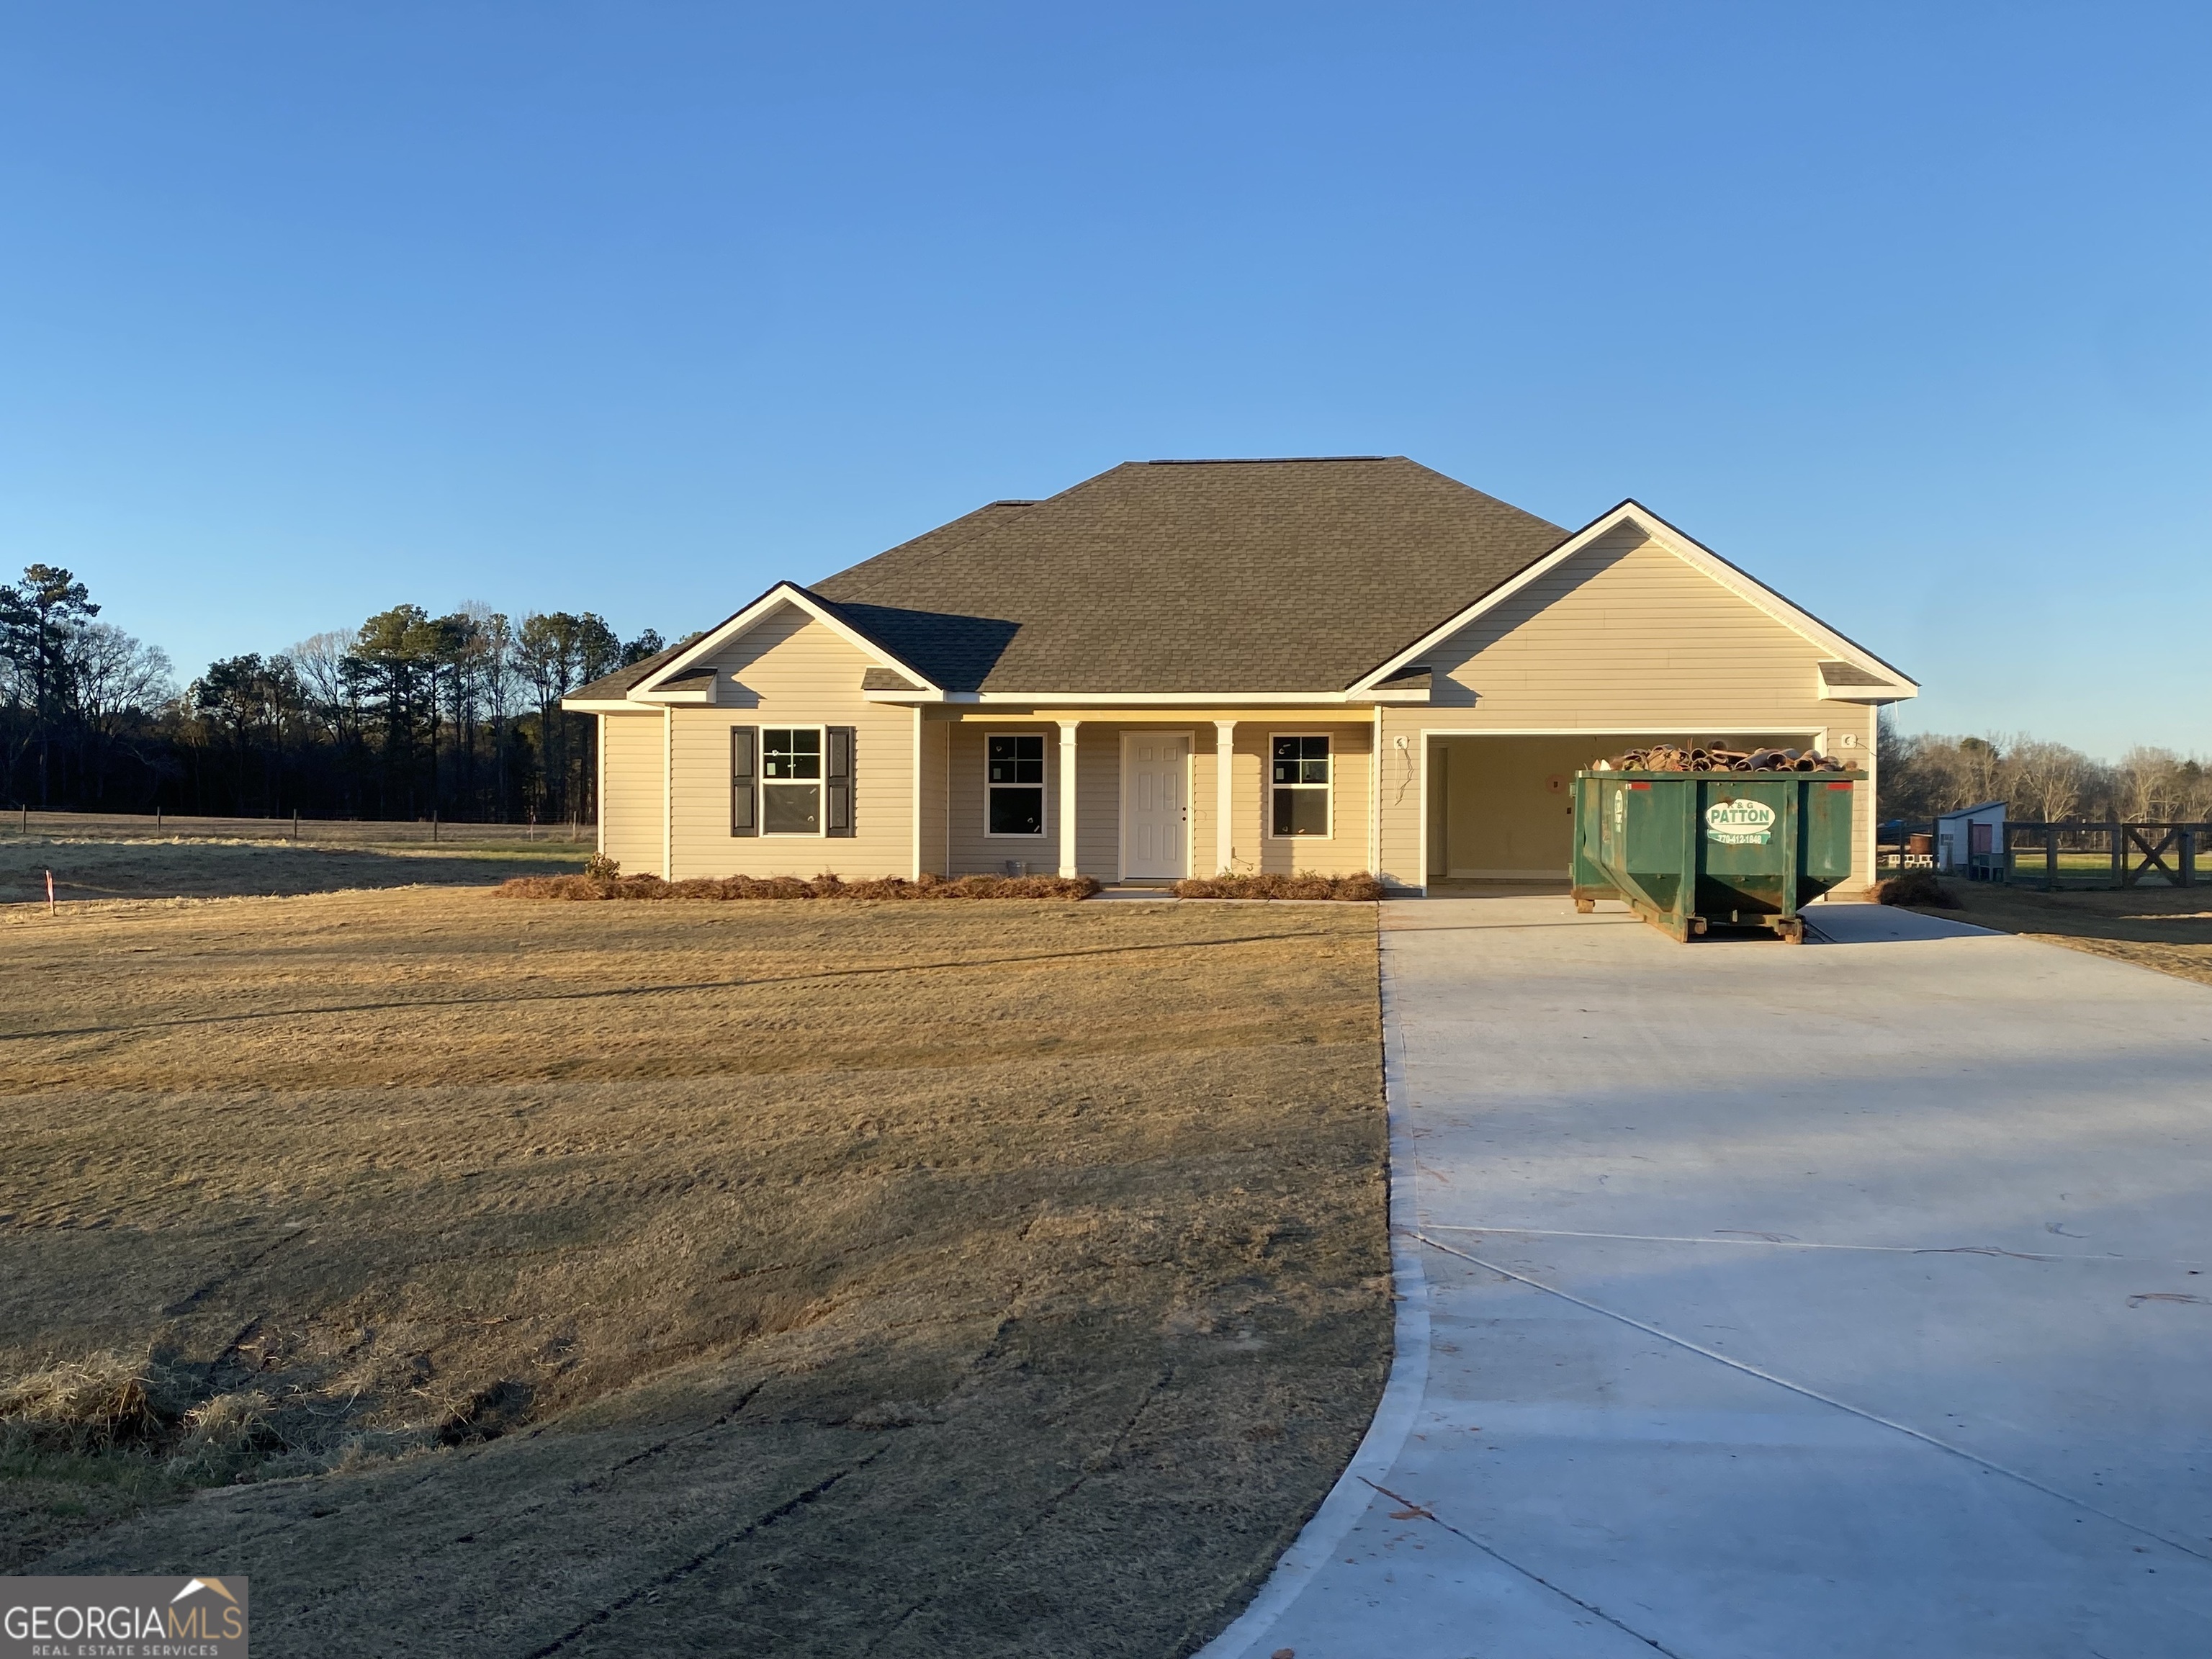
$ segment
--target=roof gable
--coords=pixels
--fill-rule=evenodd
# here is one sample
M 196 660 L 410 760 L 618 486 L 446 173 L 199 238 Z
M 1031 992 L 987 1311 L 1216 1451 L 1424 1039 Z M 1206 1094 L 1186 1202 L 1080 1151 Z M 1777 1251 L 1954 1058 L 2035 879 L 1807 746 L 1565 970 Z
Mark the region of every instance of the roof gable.
M 1380 663 L 1355 683 L 1353 690 L 1368 690 L 1382 684 L 1623 526 L 1632 526 L 1652 541 L 1820 650 L 1826 659 L 1820 665 L 1823 684 L 1839 690 L 1847 686 L 1853 700 L 1899 700 L 1917 696 L 1919 687 L 1911 679 L 1631 499 L 1607 513 Z
M 854 624 L 839 607 L 829 605 L 808 590 L 789 582 L 780 582 L 758 599 L 682 648 L 663 654 L 651 672 L 637 678 L 625 691 L 634 700 L 651 701 L 665 695 L 763 622 L 790 608 L 821 624 L 875 662 L 893 670 L 920 690 L 935 691 L 939 688 L 886 644 Z

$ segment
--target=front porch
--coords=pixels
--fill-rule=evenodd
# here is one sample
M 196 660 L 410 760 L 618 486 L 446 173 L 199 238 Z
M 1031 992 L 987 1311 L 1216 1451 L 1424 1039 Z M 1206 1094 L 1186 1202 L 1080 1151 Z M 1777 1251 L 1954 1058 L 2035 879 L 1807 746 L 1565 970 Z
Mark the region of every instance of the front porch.
M 1344 874 L 1372 869 L 1375 860 L 1374 723 L 1370 710 L 1338 708 L 925 710 L 919 734 L 920 863 L 951 876 L 1003 872 L 1009 862 L 1108 883 L 1170 883 L 1184 876 L 1261 872 Z

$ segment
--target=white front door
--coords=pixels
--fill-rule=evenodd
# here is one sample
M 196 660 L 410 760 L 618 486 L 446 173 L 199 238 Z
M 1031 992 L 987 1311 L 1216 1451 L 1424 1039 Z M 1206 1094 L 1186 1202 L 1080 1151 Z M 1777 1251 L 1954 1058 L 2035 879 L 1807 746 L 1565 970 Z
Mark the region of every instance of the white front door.
M 1188 874 L 1188 774 L 1189 734 L 1126 732 L 1122 734 L 1121 775 L 1123 877 L 1182 878 Z

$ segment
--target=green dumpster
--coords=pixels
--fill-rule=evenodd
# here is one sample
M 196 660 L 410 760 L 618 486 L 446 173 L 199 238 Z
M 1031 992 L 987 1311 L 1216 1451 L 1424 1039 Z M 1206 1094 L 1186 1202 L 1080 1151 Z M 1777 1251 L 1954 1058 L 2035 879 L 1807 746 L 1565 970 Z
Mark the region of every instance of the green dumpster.
M 1584 769 L 1575 775 L 1573 890 L 1577 910 L 1588 912 L 1601 897 L 1623 900 L 1647 921 L 1683 942 L 1716 928 L 1766 928 L 1789 942 L 1802 942 L 1801 908 L 1847 878 L 1851 869 L 1852 806 L 1857 780 L 1832 772 L 1671 772 Z

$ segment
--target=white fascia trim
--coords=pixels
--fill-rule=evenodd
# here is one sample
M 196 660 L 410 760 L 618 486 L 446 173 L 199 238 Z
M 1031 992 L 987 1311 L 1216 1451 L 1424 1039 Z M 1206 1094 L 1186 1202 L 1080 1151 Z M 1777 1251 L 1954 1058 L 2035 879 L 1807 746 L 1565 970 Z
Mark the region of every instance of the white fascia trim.
M 1631 499 L 1590 523 L 1561 545 L 1370 673 L 1351 689 L 1353 694 L 1370 692 L 1381 680 L 1405 667 L 1624 523 L 1633 523 L 1680 558 L 1789 629 L 1827 651 L 1831 657 L 1891 678 L 1894 686 L 1854 688 L 1861 692 L 1887 693 L 1884 701 L 1897 701 L 1917 696 L 1918 684 Z
M 968 695 L 985 703 L 1051 707 L 1074 706 L 1218 706 L 1240 703 L 1267 705 L 1308 706 L 1346 703 L 1353 701 L 1351 692 L 1337 690 L 1303 692 L 1221 692 L 1130 693 L 986 692 Z M 1369 696 L 1357 699 L 1363 707 L 1372 699 Z M 947 701 L 963 700 L 956 696 Z
M 657 705 L 641 705 L 623 700 L 562 698 L 559 705 L 564 711 L 596 714 L 621 713 L 642 713 Z
M 634 694 L 634 702 L 653 707 L 665 707 L 672 705 L 711 705 L 716 701 L 712 690 L 686 690 Z
M 785 604 L 794 606 L 877 663 L 909 678 L 927 690 L 938 690 L 923 674 L 887 653 L 882 646 L 858 632 L 796 584 L 781 580 L 763 596 L 703 636 L 685 651 L 629 690 L 631 698 L 641 699 L 666 680 L 700 662 Z
M 872 689 L 861 693 L 865 701 L 896 704 L 984 704 L 1010 707 L 1214 707 L 1238 705 L 1306 707 L 1335 705 L 1364 708 L 1377 704 L 1428 705 L 1431 693 L 1423 690 L 1353 692 L 1346 691 L 1198 693 L 1135 693 L 969 692 Z
M 1631 723 L 1603 723 L 1573 726 L 1498 727 L 1454 726 L 1421 727 L 1423 738 L 1564 736 L 1629 736 L 1677 737 L 1688 734 L 1803 736 L 1824 744 L 1828 728 L 1774 724 L 1747 726 L 1740 719 L 1700 724 L 1678 722 L 1665 726 Z

